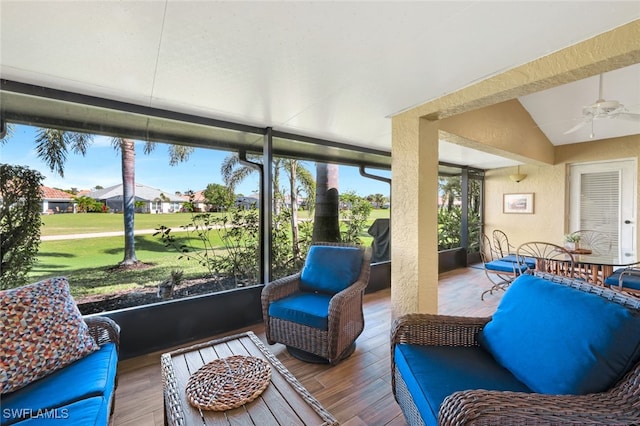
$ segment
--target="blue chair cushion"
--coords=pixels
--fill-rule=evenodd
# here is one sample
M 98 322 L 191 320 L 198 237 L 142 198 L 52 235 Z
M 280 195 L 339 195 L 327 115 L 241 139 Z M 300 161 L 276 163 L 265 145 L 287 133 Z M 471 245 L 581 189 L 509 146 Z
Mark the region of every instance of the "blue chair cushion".
M 499 260 L 495 260 L 490 262 L 485 263 L 484 265 L 487 270 L 495 271 L 509 273 L 523 273 L 529 268 L 525 265 L 520 265 L 520 267 L 514 262 Z
M 31 412 L 25 411 L 27 414 L 26 419 L 19 423 L 20 426 L 58 426 L 62 425 L 83 426 L 107 426 L 109 418 L 109 401 L 102 396 L 97 396 L 78 401 L 58 408 Z
M 494 357 L 501 364 L 535 392 L 547 394 L 582 394 L 602 392 L 613 386 L 640 358 L 640 316 L 625 307 L 596 295 L 529 275 L 522 275 L 511 284 L 491 320 L 479 334 L 478 340 Z
M 520 256 L 520 263 L 522 263 L 526 264 L 528 268 L 533 269 L 535 269 L 536 265 L 536 260 L 535 258 L 527 257 Z M 517 262 L 518 260 L 518 256 L 514 254 L 510 254 L 499 259 L 499 260 L 511 262 Z
M 397 369 L 402 376 L 423 419 L 427 425 L 437 425 L 437 419 L 439 408 L 446 397 L 457 391 L 477 389 L 524 392 L 532 392 L 527 386 L 515 378 L 513 374 L 498 364 L 489 353 L 479 347 L 459 347 L 427 346 L 404 344 L 398 344 L 394 350 Z
M 328 294 L 335 294 L 347 288 L 356 281 L 360 273 L 363 254 L 361 249 L 354 247 L 326 246 L 317 245 L 310 248 L 301 275 L 301 289 L 308 291 L 316 291 Z
M 295 294 L 273 302 L 269 306 L 269 315 L 276 318 L 306 325 L 313 328 L 324 330 L 328 330 L 328 313 L 331 296 L 326 294 L 305 292 Z
M 638 270 L 633 274 L 625 274 L 623 277 L 623 286 L 631 289 L 640 290 L 640 270 Z M 612 286 L 619 286 L 619 279 L 620 275 L 624 269 L 619 269 L 611 275 L 605 279 L 604 284 Z
M 109 401 L 113 392 L 118 359 L 115 343 L 109 343 L 104 345 L 97 351 L 81 359 L 14 392 L 2 396 L 2 410 L 10 410 L 9 413 L 24 410 L 35 412 L 39 410 L 58 408 L 94 396 L 100 396 Z M 2 426 L 9 425 L 19 421 L 19 417 L 1 415 Z

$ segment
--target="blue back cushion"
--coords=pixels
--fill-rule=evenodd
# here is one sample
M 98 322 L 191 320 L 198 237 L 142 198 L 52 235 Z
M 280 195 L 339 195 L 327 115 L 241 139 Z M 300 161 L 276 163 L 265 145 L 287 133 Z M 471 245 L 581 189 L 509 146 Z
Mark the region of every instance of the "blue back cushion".
M 327 294 L 335 294 L 345 289 L 357 280 L 360 272 L 363 254 L 361 249 L 354 247 L 326 246 L 317 245 L 310 248 L 301 276 L 301 289 L 309 291 L 315 291 Z
M 535 392 L 549 394 L 573 394 L 577 395 L 605 391 L 615 384 L 640 358 L 640 318 L 637 313 L 599 296 L 529 275 L 522 275 L 514 281 L 504 296 L 492 319 L 478 336 L 480 343 L 494 356 L 496 360 Z

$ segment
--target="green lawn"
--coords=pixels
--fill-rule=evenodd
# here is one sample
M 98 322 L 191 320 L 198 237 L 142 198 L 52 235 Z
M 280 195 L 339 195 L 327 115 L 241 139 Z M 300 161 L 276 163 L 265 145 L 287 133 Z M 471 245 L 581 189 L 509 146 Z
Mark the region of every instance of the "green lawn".
M 41 229 L 41 236 L 60 235 L 117 231 L 123 231 L 123 218 L 122 214 L 84 213 L 77 214 L 59 214 L 42 216 L 43 225 Z M 185 225 L 191 221 L 191 213 L 176 213 L 172 214 L 135 214 L 135 230 L 155 229 L 162 225 L 174 229 L 178 229 L 180 225 Z M 372 209 L 370 216 L 370 221 L 380 218 L 389 218 L 390 209 Z M 309 219 L 309 211 L 299 211 L 299 219 Z M 220 216 L 224 213 L 213 213 Z
M 77 214 L 64 214 L 46 215 L 42 216 L 43 225 L 40 232 L 42 236 L 73 234 L 80 233 L 90 233 L 116 231 L 123 231 L 123 214 L 99 213 L 79 213 Z M 191 221 L 191 213 L 176 213 L 172 214 L 135 214 L 135 230 L 151 229 L 155 229 L 162 225 L 172 228 L 177 228 L 181 225 L 185 225 Z
M 114 293 L 120 290 L 149 286 L 154 287 L 169 276 L 172 269 L 183 269 L 185 278 L 202 277 L 207 271 L 194 260 L 178 259 L 179 254 L 175 250 L 164 247 L 159 238 L 151 235 L 140 235 L 135 237 L 137 260 L 154 265 L 147 269 L 115 272 L 110 269 L 124 259 L 123 237 L 110 237 L 49 241 L 41 241 L 37 263 L 29 274 L 33 281 L 49 277 L 63 275 L 69 278 L 74 296 L 88 295 L 98 293 Z M 59 214 L 43 216 L 42 235 L 57 235 L 111 231 L 121 231 L 123 218 L 118 214 Z M 185 225 L 191 221 L 191 213 L 178 213 L 161 215 L 141 214 L 135 216 L 135 229 L 156 229 L 160 224 L 172 228 L 172 234 L 183 242 L 187 235 L 185 232 L 178 232 L 180 225 Z M 389 217 L 388 210 L 372 210 L 370 222 L 379 217 Z M 364 245 L 370 246 L 373 238 L 367 234 L 366 230 L 360 235 Z M 217 232 L 212 232 L 213 246 L 222 247 L 222 243 Z M 308 212 L 301 212 L 301 218 L 308 218 Z

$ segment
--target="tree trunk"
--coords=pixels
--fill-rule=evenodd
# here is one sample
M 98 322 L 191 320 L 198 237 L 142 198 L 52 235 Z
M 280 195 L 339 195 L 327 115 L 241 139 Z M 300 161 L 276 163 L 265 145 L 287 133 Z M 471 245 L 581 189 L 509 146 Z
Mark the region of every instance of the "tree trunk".
M 135 148 L 134 141 L 129 139 L 122 139 L 120 144 L 121 148 L 122 170 L 123 196 L 124 237 L 125 241 L 124 259 L 120 265 L 130 265 L 138 262 L 135 253 L 134 228 L 135 202 Z
M 296 184 L 297 176 L 296 172 L 297 164 L 296 160 L 290 160 L 290 171 L 289 175 L 290 181 L 290 200 L 291 218 L 292 240 L 292 249 L 293 259 L 298 259 L 300 254 L 298 228 L 298 216 L 297 197 Z
M 314 216 L 314 226 L 312 238 L 314 242 L 324 241 L 329 242 L 340 242 L 339 215 L 338 171 L 338 166 L 333 164 L 316 163 L 316 204 Z

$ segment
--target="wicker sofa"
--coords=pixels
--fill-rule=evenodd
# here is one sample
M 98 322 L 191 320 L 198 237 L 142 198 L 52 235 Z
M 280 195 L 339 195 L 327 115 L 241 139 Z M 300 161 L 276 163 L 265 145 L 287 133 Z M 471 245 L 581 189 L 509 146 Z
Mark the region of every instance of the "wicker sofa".
M 392 384 L 395 397 L 410 425 L 515 424 L 640 424 L 640 299 L 578 280 L 540 273 L 520 276 L 507 291 L 492 318 L 457 317 L 423 314 L 409 314 L 394 321 L 391 334 Z
M 0 292 L 1 351 L 3 355 L 0 361 L 0 426 L 17 425 L 22 426 L 48 424 L 107 425 L 113 410 L 119 343 L 119 326 L 109 318 L 100 316 L 82 317 L 68 291 L 68 284 L 65 278 L 55 278 L 23 287 Z

